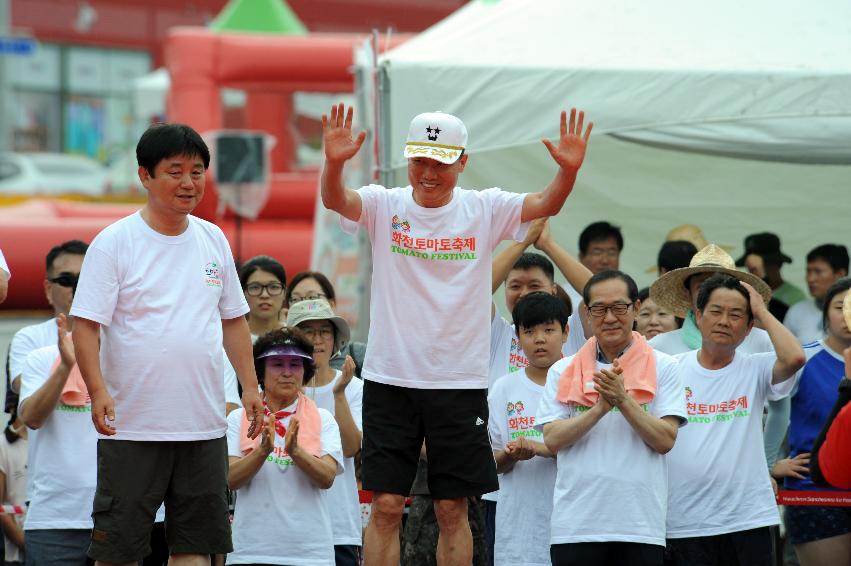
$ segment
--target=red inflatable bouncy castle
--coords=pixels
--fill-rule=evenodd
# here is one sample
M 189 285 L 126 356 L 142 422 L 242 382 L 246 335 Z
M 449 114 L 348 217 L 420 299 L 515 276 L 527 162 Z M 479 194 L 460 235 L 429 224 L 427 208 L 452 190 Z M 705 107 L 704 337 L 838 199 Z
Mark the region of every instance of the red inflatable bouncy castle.
M 353 50 L 369 38 L 362 34 L 311 34 L 304 36 L 279 36 L 215 33 L 203 28 L 175 28 L 170 34 L 166 46 L 166 64 L 172 81 L 168 99 L 169 121 L 186 123 L 202 133 L 223 129 L 223 112 L 220 89 L 224 87 L 246 89 L 245 128 L 269 133 L 278 139 L 273 151 L 270 197 L 257 220 L 242 221 L 240 238 L 236 237 L 235 219 L 231 216 L 217 217 L 218 201 L 214 179 L 209 175 L 204 199 L 193 214 L 219 224 L 228 237 L 236 256 L 245 259 L 261 254 L 272 255 L 282 262 L 290 275 L 309 267 L 313 234 L 313 219 L 318 179 L 316 170 L 294 170 L 295 145 L 288 128 L 292 112 L 292 93 L 296 91 L 339 93 L 353 91 Z M 31 201 L 17 206 L 0 208 L 0 243 L 13 275 L 4 309 L 35 309 L 48 307 L 43 293 L 44 258 L 51 247 L 65 240 L 78 239 L 89 241 L 108 224 L 138 209 L 140 205 L 116 205 Z M 390 47 L 406 39 L 398 36 Z

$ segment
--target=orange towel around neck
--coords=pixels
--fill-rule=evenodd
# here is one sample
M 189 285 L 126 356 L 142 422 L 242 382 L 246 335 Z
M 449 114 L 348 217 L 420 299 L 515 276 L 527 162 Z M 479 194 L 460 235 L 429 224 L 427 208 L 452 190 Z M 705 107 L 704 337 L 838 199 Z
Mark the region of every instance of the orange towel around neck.
M 593 406 L 597 401 L 599 394 L 593 390 L 594 373 L 597 372 L 597 339 L 593 337 L 588 339 L 559 378 L 556 399 L 563 403 L 574 403 L 588 407 Z M 628 349 L 618 360 L 619 366 L 623 369 L 624 387 L 628 394 L 640 404 L 649 403 L 654 398 L 656 390 L 656 363 L 654 351 L 641 334 L 632 331 L 633 341 Z M 587 383 L 592 383 L 588 388 L 583 386 Z
M 319 457 L 321 453 L 320 433 L 321 429 L 321 417 L 315 402 L 306 397 L 303 393 L 299 393 L 296 411 L 294 416 L 298 417 L 299 429 L 297 441 L 299 446 L 310 454 Z M 252 440 L 248 437 L 249 421 L 244 410 L 241 424 L 240 443 L 240 449 L 245 456 L 261 443 L 262 433 Z M 275 418 L 273 414 L 265 418 Z
M 87 388 L 77 364 L 75 364 L 71 369 L 68 377 L 63 387 L 60 399 L 65 406 L 82 407 L 90 404 L 91 400 Z M 61 363 L 61 356 L 58 356 L 51 368 L 51 375 Z

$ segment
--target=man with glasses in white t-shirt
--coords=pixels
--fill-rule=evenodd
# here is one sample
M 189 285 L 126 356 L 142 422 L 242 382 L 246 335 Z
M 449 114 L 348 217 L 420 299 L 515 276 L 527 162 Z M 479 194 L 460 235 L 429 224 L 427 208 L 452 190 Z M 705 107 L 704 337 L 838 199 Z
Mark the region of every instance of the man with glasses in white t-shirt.
M 550 534 L 550 554 L 553 566 L 582 566 L 589 564 L 620 566 L 662 566 L 664 557 L 667 489 L 665 455 L 678 442 L 678 429 L 685 424 L 686 412 L 682 386 L 676 374 L 676 362 L 672 357 L 652 349 L 642 335 L 632 330 L 640 307 L 636 282 L 621 271 L 604 271 L 592 276 L 584 288 L 582 308 L 588 313 L 594 335 L 575 354 L 551 365 L 537 412 L 535 426 L 543 431 L 545 444 L 556 457 L 557 469 Z
M 553 181 L 541 192 L 523 195 L 495 189 L 471 192 L 456 185 L 468 161 L 466 128 L 458 117 L 438 112 L 417 115 L 411 122 L 404 153 L 408 161 L 409 186 L 389 189 L 374 184 L 355 191 L 344 186 L 343 165 L 358 152 L 367 135 L 352 136 L 352 109 L 340 104 L 322 119 L 326 162 L 320 179 L 323 204 L 349 221 L 343 225 L 354 232 L 356 223 L 368 229 L 373 251 L 370 332 L 364 370 L 363 427 L 363 488 L 375 491 L 370 522 L 365 535 L 365 565 L 370 566 L 399 563 L 399 530 L 405 499 L 411 488 L 424 439 L 429 463 L 428 478 L 440 532 L 436 556 L 438 564 L 469 564 L 472 560 L 472 538 L 467 519 L 467 498 L 497 489 L 496 471 L 487 433 L 487 376 L 492 250 L 503 239 L 522 240 L 530 220 L 559 213 L 572 188 L 584 157 L 591 126 L 584 130 L 584 113 L 561 114 L 559 141 L 543 141 L 559 168 Z

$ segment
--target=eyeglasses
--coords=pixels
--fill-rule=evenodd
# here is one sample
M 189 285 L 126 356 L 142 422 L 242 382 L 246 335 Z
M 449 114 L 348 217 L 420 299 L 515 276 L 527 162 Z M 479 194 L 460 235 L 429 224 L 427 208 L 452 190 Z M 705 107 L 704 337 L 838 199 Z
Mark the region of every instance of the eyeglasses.
M 605 316 L 608 310 L 611 310 L 614 315 L 619 316 L 626 314 L 634 303 L 630 302 L 628 303 L 617 303 L 610 305 L 595 305 L 588 307 L 588 309 L 591 315 L 598 318 Z
M 334 338 L 334 328 L 322 328 L 318 329 L 312 328 L 304 328 L 303 332 L 310 340 L 314 340 L 317 335 L 323 340 L 329 340 Z
M 253 283 L 246 286 L 245 291 L 249 296 L 260 296 L 265 288 L 269 296 L 277 296 L 283 294 L 284 287 L 279 283 L 270 283 L 265 285 L 256 283 Z
M 68 274 L 63 273 L 56 277 L 48 278 L 48 282 L 55 284 L 68 288 L 72 288 L 76 286 L 78 282 L 79 276 Z
M 289 305 L 291 306 L 299 302 L 307 300 L 311 300 L 326 299 L 326 295 L 321 293 L 314 293 L 314 294 L 303 296 L 292 295 L 289 300 Z

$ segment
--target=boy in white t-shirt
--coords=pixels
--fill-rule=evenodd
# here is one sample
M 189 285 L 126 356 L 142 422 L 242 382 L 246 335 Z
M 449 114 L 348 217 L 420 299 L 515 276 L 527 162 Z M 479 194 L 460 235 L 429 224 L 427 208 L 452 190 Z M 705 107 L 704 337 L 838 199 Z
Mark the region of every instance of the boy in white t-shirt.
M 250 436 L 256 437 L 263 414 L 253 363 L 249 330 L 244 316 L 249 310 L 238 279 L 229 243 L 219 227 L 190 215 L 203 196 L 210 152 L 197 132 L 180 123 L 151 125 L 137 143 L 138 174 L 149 196 L 143 209 L 106 227 L 93 241 L 85 258 L 71 312 L 75 316 L 74 339 L 77 360 L 92 398 L 92 419 L 98 432 L 98 487 L 93 506 L 94 525 L 89 555 L 100 562 L 132 565 L 149 553 L 148 536 L 158 508 L 165 501 L 167 538 L 172 564 L 195 564 L 212 554 L 225 554 L 232 550 L 226 493 L 227 454 L 224 386 L 221 349 L 223 345 L 243 387 L 243 405 L 251 422 Z
M 529 362 L 525 368 L 504 376 L 495 383 L 489 394 L 489 431 L 498 473 L 502 473 L 496 509 L 494 564 L 532 565 L 550 565 L 549 549 L 550 525 L 556 469 L 553 453 L 544 445 L 542 432 L 535 428 L 535 417 L 550 367 L 562 357 L 562 348 L 567 339 L 569 311 L 563 301 L 546 292 L 533 292 L 516 302 L 512 316 L 522 350 Z
M 675 444 L 679 427 L 685 423 L 685 404 L 682 386 L 675 373 L 676 363 L 670 356 L 653 350 L 641 335 L 632 330 L 640 305 L 637 286 L 631 277 L 619 271 L 606 271 L 593 275 L 584 289 L 583 300 L 594 334 L 576 355 L 560 360 L 550 368 L 536 418 L 536 427 L 543 428 L 545 445 L 557 456 L 557 476 L 554 490 L 550 540 L 551 562 L 556 566 L 583 566 L 587 564 L 661 566 L 664 558 L 667 482 L 664 456 Z
M 669 489 L 667 525 L 667 551 L 671 564 L 681 566 L 696 564 L 739 564 L 751 566 L 770 566 L 775 563 L 773 539 L 769 527 L 780 522 L 768 472 L 763 458 L 761 420 L 766 400 L 788 396 L 796 382 L 792 378 L 805 363 L 805 354 L 794 335 L 770 313 L 762 296 L 747 283 L 727 274 L 716 274 L 702 283 L 698 292 L 695 315 L 702 338 L 700 350 L 679 354 L 677 373 L 685 389 L 690 424 L 667 458 Z M 771 338 L 775 352 L 747 354 L 737 350 L 756 321 L 760 323 Z
M 363 443 L 363 487 L 375 491 L 371 519 L 365 535 L 365 560 L 371 565 L 399 563 L 399 530 L 405 499 L 413 483 L 423 439 L 427 450 L 429 492 L 433 495 L 440 534 L 436 555 L 439 563 L 469 563 L 472 559 L 472 538 L 467 519 L 467 498 L 497 489 L 496 473 L 486 430 L 489 297 L 492 251 L 502 239 L 522 240 L 530 220 L 558 213 L 573 186 L 584 156 L 591 126 L 584 130 L 584 113 L 571 111 L 570 122 L 562 111 L 558 145 L 543 141 L 559 168 L 553 181 L 541 192 L 523 195 L 494 188 L 482 191 L 463 190 L 456 183 L 468 160 L 466 128 L 458 117 L 437 112 L 417 115 L 411 122 L 405 149 L 410 186 L 390 189 L 373 185 L 354 190 L 345 187 L 342 179 L 345 162 L 356 155 L 366 136 L 352 137 L 352 108 L 332 107 L 330 120 L 323 115 L 323 134 L 326 159 L 321 178 L 322 203 L 349 221 L 343 225 L 354 231 L 354 222 L 368 229 L 373 251 L 370 333 L 364 366 Z

